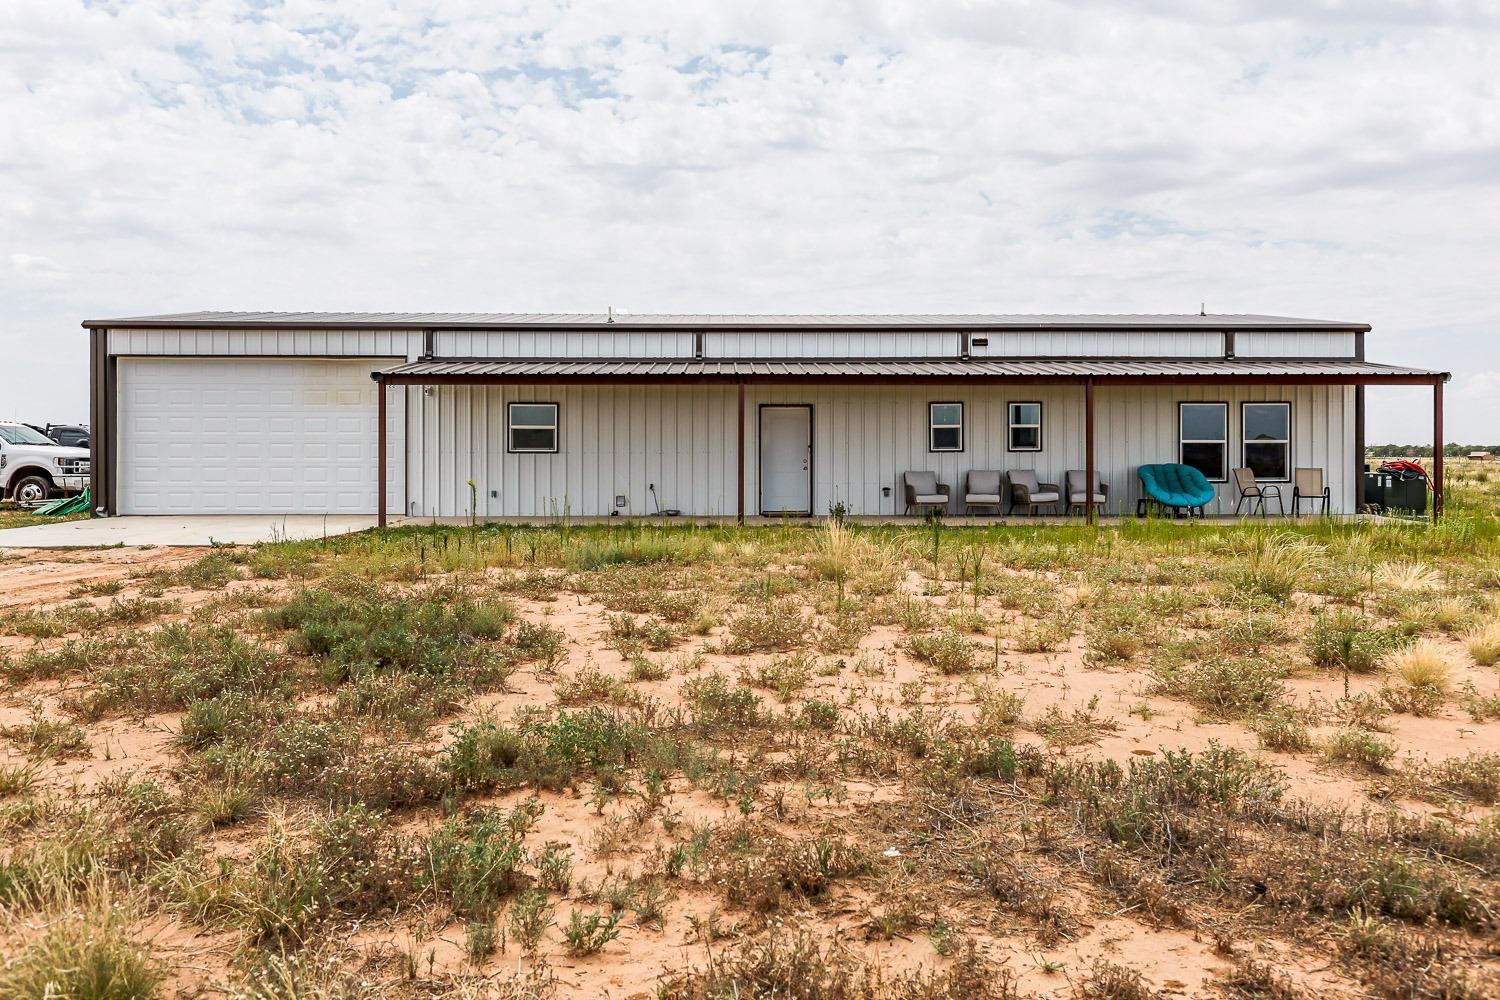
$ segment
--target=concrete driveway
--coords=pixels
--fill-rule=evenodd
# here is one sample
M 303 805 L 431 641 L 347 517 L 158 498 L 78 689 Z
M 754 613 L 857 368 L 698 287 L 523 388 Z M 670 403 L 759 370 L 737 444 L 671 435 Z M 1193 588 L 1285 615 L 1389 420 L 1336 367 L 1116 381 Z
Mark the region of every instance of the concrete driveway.
M 195 515 L 191 516 L 124 516 L 59 522 L 0 530 L 0 548 L 61 548 L 120 545 L 131 546 L 207 546 L 213 544 L 249 544 L 281 540 L 299 540 L 346 534 L 375 527 L 374 515 Z

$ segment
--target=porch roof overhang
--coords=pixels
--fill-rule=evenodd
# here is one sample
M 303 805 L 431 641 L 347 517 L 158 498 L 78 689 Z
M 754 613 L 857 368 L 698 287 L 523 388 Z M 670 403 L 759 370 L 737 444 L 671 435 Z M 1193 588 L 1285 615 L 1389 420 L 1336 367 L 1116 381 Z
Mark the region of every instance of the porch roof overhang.
M 1450 380 L 1450 373 L 1341 359 L 1099 358 L 761 359 L 428 359 L 373 371 L 373 380 L 388 385 L 453 385 L 575 383 L 647 384 L 656 383 L 841 383 L 892 384 L 933 382 L 1129 385 L 1156 384 L 1250 384 L 1427 385 Z

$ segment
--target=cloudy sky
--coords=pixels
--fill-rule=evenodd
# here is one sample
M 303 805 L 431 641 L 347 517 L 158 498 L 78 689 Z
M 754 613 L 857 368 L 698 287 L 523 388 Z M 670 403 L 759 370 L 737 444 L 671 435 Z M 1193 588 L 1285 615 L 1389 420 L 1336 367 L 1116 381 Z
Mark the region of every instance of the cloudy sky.
M 0 26 L 0 415 L 68 421 L 87 416 L 83 318 L 205 308 L 716 311 L 1102 311 L 1259 312 L 1369 321 L 1371 359 L 1451 369 L 1450 440 L 1500 442 L 1500 3 L 1477 0 L 1140 0 L 1126 12 L 1082 0 L 993 3 L 770 0 L 747 4 L 614 0 L 497 4 L 490 0 L 285 0 L 5 0 Z M 1427 393 L 1372 389 L 1370 440 L 1419 441 L 1430 431 Z

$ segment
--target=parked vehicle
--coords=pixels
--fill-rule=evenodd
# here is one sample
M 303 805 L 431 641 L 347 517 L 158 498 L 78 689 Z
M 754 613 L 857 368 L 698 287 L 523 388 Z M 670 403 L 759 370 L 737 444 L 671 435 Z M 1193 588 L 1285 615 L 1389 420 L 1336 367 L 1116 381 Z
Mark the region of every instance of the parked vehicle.
M 90 453 L 88 449 L 61 445 L 43 433 L 23 423 L 0 421 L 0 497 L 12 499 L 24 504 L 38 504 L 54 496 L 80 493 L 87 485 L 90 469 Z
M 90 431 L 86 425 L 73 425 L 49 423 L 45 425 L 28 424 L 26 425 L 42 433 L 58 444 L 70 447 L 90 448 Z

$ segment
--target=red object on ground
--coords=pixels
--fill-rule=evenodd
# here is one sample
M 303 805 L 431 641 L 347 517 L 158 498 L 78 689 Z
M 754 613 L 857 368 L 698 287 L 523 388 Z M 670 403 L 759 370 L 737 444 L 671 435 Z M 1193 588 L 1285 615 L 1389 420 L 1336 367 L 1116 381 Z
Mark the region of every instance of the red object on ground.
M 1381 464 L 1377 471 L 1396 475 L 1406 479 L 1414 478 L 1419 476 L 1426 480 L 1430 491 L 1432 487 L 1432 483 L 1424 467 L 1417 461 L 1406 459 L 1390 459 Z

